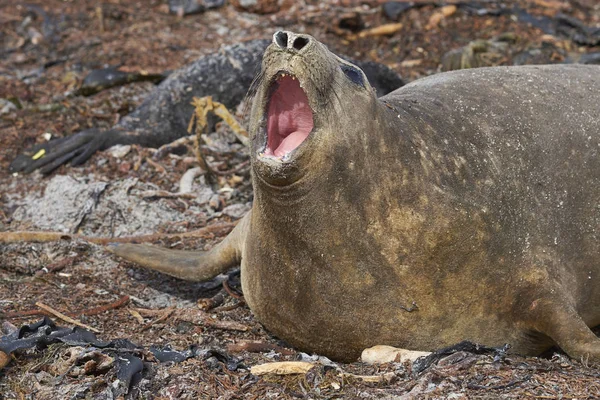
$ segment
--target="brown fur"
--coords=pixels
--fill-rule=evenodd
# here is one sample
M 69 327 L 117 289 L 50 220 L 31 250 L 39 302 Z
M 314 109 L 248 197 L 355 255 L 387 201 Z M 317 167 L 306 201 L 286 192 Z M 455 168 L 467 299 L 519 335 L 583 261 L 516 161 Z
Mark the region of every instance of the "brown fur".
M 182 278 L 216 273 L 241 260 L 243 293 L 253 313 L 270 331 L 300 349 L 342 360 L 354 360 L 365 347 L 382 344 L 417 350 L 432 350 L 466 339 L 492 346 L 510 343 L 514 352 L 537 355 L 555 342 L 572 357 L 600 361 L 600 341 L 588 327 L 600 324 L 600 67 L 590 66 L 543 66 L 486 68 L 445 73 L 416 81 L 378 100 L 367 82 L 364 88 L 348 80 L 339 67 L 343 62 L 312 37 L 300 35 L 310 41 L 301 51 L 272 44 L 266 51 L 253 109 L 251 125 L 254 207 L 228 238 L 210 253 L 195 253 L 181 269 L 152 255 L 157 250 L 127 245 L 112 249 L 116 254 Z M 260 155 L 265 143 L 264 115 L 270 78 L 283 69 L 299 78 L 314 111 L 315 129 L 287 161 L 276 160 Z M 287 32 L 291 42 L 297 35 Z M 153 266 L 144 261 L 154 257 Z

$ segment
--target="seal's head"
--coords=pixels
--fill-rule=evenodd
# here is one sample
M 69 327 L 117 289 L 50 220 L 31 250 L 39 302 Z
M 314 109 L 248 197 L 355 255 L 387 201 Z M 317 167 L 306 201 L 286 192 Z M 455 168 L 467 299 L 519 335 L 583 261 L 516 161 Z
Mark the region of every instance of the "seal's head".
M 344 143 L 344 137 L 365 134 L 364 113 L 352 111 L 357 108 L 361 109 L 362 103 L 371 108 L 377 99 L 375 93 L 361 69 L 331 53 L 325 46 L 309 35 L 278 31 L 273 35 L 273 41 L 264 54 L 261 72 L 254 84 L 256 94 L 253 105 L 250 126 L 253 168 L 260 180 L 270 185 L 287 186 L 297 181 L 309 171 L 315 171 L 319 168 L 305 168 L 310 163 L 316 163 L 325 159 L 335 143 Z M 341 125 L 340 119 L 346 120 Z

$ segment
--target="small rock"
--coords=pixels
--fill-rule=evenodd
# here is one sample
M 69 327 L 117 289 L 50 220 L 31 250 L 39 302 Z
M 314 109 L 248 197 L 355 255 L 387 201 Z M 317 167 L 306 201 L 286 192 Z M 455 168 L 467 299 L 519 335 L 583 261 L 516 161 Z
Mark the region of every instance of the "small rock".
M 442 71 L 450 71 L 454 70 L 499 65 L 506 57 L 510 49 L 511 42 L 499 39 L 491 40 L 476 40 L 471 42 L 466 46 L 448 51 L 442 58 Z
M 6 99 L 0 98 L 0 115 L 8 114 L 12 111 L 16 111 L 17 110 L 17 106 L 12 102 Z
M 226 215 L 236 219 L 238 219 L 242 217 L 250 210 L 250 206 L 247 204 L 233 204 L 224 208 L 222 212 Z
M 209 9 L 217 8 L 223 6 L 225 2 L 224 0 L 169 0 L 169 12 L 177 15 L 181 17 L 187 15 L 201 13 Z
M 37 45 L 41 43 L 44 39 L 44 36 L 36 29 L 32 27 L 29 27 L 27 32 L 32 44 Z
M 449 371 L 468 370 L 471 366 L 477 362 L 480 356 L 474 355 L 470 353 L 462 351 L 459 351 L 439 360 L 436 367 Z
M 3 321 L 1 325 L 1 329 L 2 333 L 6 335 L 10 335 L 18 331 L 18 328 L 14 325 L 11 323 L 7 321 Z
M 131 149 L 131 145 L 117 145 L 110 147 L 107 151 L 111 156 L 118 159 L 122 158 L 127 155 L 130 151 Z
M 176 332 L 183 334 L 189 333 L 190 332 L 194 329 L 194 325 L 188 322 L 185 321 L 179 322 L 175 328 Z
M 363 21 L 360 13 L 356 12 L 349 12 L 341 15 L 338 20 L 337 24 L 340 29 L 347 30 L 351 32 L 356 33 L 364 29 L 365 25 Z
M 214 195 L 213 194 L 208 202 L 208 206 L 211 208 L 216 211 L 220 209 L 221 209 L 221 200 L 219 196 L 215 194 Z
M 268 14 L 277 12 L 280 8 L 278 0 L 232 0 L 231 2 L 234 6 L 236 8 L 243 11 L 259 14 Z
M 398 362 L 413 361 L 420 357 L 426 356 L 432 353 L 429 352 L 414 351 L 396 348 L 391 346 L 377 345 L 363 350 L 361 357 L 361 361 L 368 364 L 379 364 L 391 362 Z
M 305 374 L 315 367 L 315 364 L 309 362 L 301 361 L 284 361 L 282 362 L 277 362 L 269 363 L 258 365 L 253 366 L 250 370 L 252 374 L 257 376 L 269 374 L 278 375 Z
M 214 357 L 210 357 L 204 361 L 209 369 L 220 369 L 220 364 L 217 358 L 213 356 Z
M 400 15 L 406 11 L 414 7 L 416 3 L 412 2 L 405 2 L 391 1 L 383 4 L 382 9 L 385 16 L 391 20 L 396 21 L 398 20 Z
M 197 196 L 195 200 L 198 205 L 208 204 L 215 194 L 211 188 L 207 186 L 200 186 L 200 188 L 196 190 Z

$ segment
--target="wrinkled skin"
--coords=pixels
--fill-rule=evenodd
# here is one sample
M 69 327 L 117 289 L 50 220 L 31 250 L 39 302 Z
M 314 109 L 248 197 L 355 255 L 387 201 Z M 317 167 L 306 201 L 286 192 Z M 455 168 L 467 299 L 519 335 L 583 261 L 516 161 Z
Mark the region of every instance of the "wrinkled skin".
M 265 52 L 251 120 L 254 202 L 252 210 L 222 243 L 206 253 L 182 253 L 145 246 L 121 245 L 111 251 L 146 266 L 185 279 L 205 279 L 241 261 L 243 294 L 255 316 L 274 334 L 302 350 L 322 354 L 338 360 L 354 360 L 365 347 L 382 344 L 417 350 L 433 350 L 466 339 L 495 347 L 508 342 L 515 353 L 538 354 L 555 343 L 574 358 L 600 362 L 600 341 L 589 328 L 600 323 L 600 67 L 591 66 L 542 66 L 485 68 L 445 73 L 421 79 L 378 100 L 365 78 L 363 85 L 350 80 L 341 68 L 348 63 L 336 57 L 313 37 L 286 32 L 287 43 L 279 37 Z M 294 75 L 306 93 L 314 118 L 314 129 L 306 140 L 285 158 L 265 156 L 265 115 L 272 79 L 282 70 Z M 298 36 L 307 40 L 299 51 L 294 44 Z

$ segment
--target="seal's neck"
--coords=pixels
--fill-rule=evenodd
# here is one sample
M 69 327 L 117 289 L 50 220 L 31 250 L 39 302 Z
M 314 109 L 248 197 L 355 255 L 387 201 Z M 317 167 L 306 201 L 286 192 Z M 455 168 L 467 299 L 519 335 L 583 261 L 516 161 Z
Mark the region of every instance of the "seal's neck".
M 300 159 L 296 168 L 290 172 L 295 174 L 296 179 L 290 184 L 275 184 L 262 178 L 260 173 L 253 173 L 253 183 L 256 205 L 271 215 L 269 219 L 275 218 L 279 213 L 289 219 L 294 210 L 319 208 L 324 209 L 341 199 L 352 201 L 353 192 L 363 194 L 367 192 L 366 187 L 375 184 L 382 168 L 390 170 L 392 176 L 397 169 L 398 176 L 402 176 L 402 169 L 408 153 L 413 155 L 412 144 L 402 132 L 411 128 L 383 103 L 377 100 L 369 110 L 361 110 L 362 115 L 351 114 L 345 115 L 338 115 L 336 120 L 328 121 L 327 132 L 320 132 L 323 136 L 314 138 L 309 151 L 304 154 L 307 158 Z

